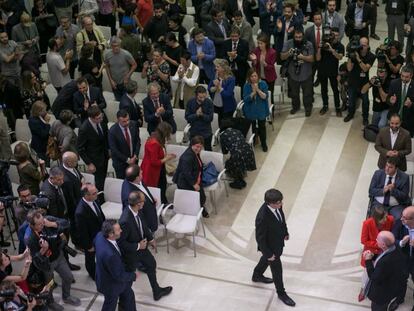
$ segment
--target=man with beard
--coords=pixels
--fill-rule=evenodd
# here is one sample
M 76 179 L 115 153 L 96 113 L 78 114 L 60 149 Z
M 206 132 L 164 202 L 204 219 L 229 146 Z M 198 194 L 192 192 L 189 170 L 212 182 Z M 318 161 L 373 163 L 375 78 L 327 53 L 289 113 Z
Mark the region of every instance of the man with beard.
M 162 3 L 154 3 L 154 15 L 151 19 L 146 25 L 142 34 L 152 40 L 150 41 L 153 43 L 165 40 L 165 35 L 168 31 L 169 27 L 168 26 L 168 19 L 163 7 Z

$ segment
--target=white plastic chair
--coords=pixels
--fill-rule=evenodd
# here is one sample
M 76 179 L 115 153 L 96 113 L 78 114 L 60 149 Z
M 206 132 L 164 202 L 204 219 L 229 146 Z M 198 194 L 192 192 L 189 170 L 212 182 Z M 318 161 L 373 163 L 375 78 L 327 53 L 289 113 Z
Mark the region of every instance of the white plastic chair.
M 410 195 L 412 198 L 413 192 L 414 174 L 414 152 L 412 152 L 406 156 L 407 166 L 407 168 L 406 173 L 409 175 L 410 179 Z M 412 147 L 414 143 L 414 138 L 411 139 L 412 143 Z
M 194 257 L 196 257 L 196 250 L 195 235 L 198 230 L 198 226 L 201 222 L 205 238 L 206 237 L 204 225 L 202 221 L 202 215 L 203 207 L 200 206 L 200 196 L 199 192 L 179 189 L 176 189 L 174 195 L 173 211 L 175 214 L 168 222 L 165 226 L 165 231 L 167 242 L 167 253 L 169 253 L 169 244 L 168 231 L 183 234 L 192 234 L 193 240 Z M 164 220 L 166 212 L 169 209 L 165 208 L 162 214 Z
M 11 144 L 11 148 L 13 152 L 15 147 L 19 142 L 26 142 L 29 146 L 31 141 L 32 135 L 30 129 L 28 125 L 28 120 L 26 119 L 16 119 L 16 122 L 15 131 L 10 131 L 9 134 L 15 133 L 16 141 Z
M 185 110 L 183 109 L 175 109 L 174 107 L 173 111 L 174 115 L 174 119 L 176 123 L 177 127 L 177 130 L 175 134 L 175 139 L 178 145 L 183 143 L 184 133 L 188 124 L 185 118 Z
M 145 144 L 149 136 L 148 132 L 146 128 L 141 127 L 139 130 L 140 142 L 141 142 L 139 154 L 139 159 L 143 159 L 144 156 Z
M 87 173 L 82 173 L 83 176 L 86 183 L 96 184 L 95 183 L 95 178 L 93 174 Z
M 107 106 L 105 109 L 105 113 L 107 117 L 109 122 L 116 122 L 117 120 L 117 119 L 116 115 L 119 109 L 119 102 L 117 101 L 107 101 Z
M 101 31 L 104 36 L 104 37 L 108 42 L 111 38 L 111 28 L 106 26 L 96 25 Z
M 158 219 L 161 215 L 162 211 L 164 207 L 164 204 L 162 204 L 161 199 L 161 190 L 160 188 L 152 187 L 147 187 L 149 190 L 154 199 L 156 199 L 157 203 L 156 207 Z
M 114 178 L 106 177 L 104 187 L 104 192 L 103 190 L 105 202 L 102 206 L 102 210 L 104 214 L 107 219 L 119 219 L 122 213 L 122 207 L 121 192 L 123 180 Z
M 241 95 L 241 87 L 239 86 L 235 86 L 234 91 L 234 95 L 236 102 L 237 103 L 238 103 L 242 100 Z
M 168 144 L 164 147 L 166 147 L 166 151 L 169 155 L 171 153 L 176 155 L 176 158 L 169 161 L 171 162 L 177 166 L 178 164 L 179 159 L 183 153 L 184 153 L 188 146 L 169 144 Z M 172 180 L 172 176 L 167 175 L 167 184 L 171 185 L 172 184 L 173 184 Z
M 111 157 L 108 161 L 108 163 L 107 176 L 110 177 L 116 178 L 116 174 L 114 169 L 113 166 L 113 162 Z
M 182 26 L 189 32 L 192 27 L 194 27 L 195 23 L 195 19 L 194 16 L 190 15 L 184 15 L 184 17 L 182 21 Z

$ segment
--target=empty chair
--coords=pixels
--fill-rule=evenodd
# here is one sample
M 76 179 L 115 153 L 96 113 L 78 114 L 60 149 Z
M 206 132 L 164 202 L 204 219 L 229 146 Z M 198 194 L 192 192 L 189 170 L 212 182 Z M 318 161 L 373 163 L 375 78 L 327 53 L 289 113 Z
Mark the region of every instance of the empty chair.
M 13 152 L 15 146 L 20 142 L 26 142 L 29 146 L 32 136 L 28 123 L 28 119 L 16 119 L 16 122 L 15 131 L 9 133 L 15 133 L 16 140 L 15 142 L 11 144 L 11 148 Z
M 175 140 L 178 144 L 182 144 L 183 143 L 184 133 L 185 130 L 187 125 L 188 125 L 187 121 L 185 119 L 185 110 L 183 109 L 174 109 L 176 108 L 173 109 L 174 115 L 174 119 L 176 123 L 177 127 L 177 130 L 175 134 Z
M 242 100 L 241 95 L 241 87 L 239 86 L 235 86 L 234 91 L 234 97 L 236 101 L 236 103 L 238 103 Z
M 201 224 L 204 234 L 206 238 L 205 229 L 201 218 L 203 209 L 200 205 L 200 196 L 199 192 L 186 190 L 176 189 L 174 195 L 173 211 L 175 214 L 168 222 L 165 227 L 165 231 L 167 242 L 167 251 L 169 254 L 169 243 L 168 232 L 183 234 L 192 234 L 193 240 L 194 257 L 196 257 L 196 251 L 195 236 L 199 227 L 198 225 Z M 169 209 L 165 208 L 162 214 L 164 219 L 167 210 Z
M 104 214 L 107 219 L 119 219 L 121 215 L 122 211 L 122 207 L 121 192 L 123 180 L 108 177 L 105 179 L 104 190 L 104 195 L 105 203 L 101 206 Z
M 187 31 L 188 32 L 190 31 L 193 26 L 194 28 L 195 23 L 195 19 L 194 16 L 190 15 L 184 15 L 184 17 L 182 21 L 182 25 Z
M 176 155 L 176 158 L 172 160 L 169 161 L 170 163 L 176 167 L 177 167 L 179 159 L 184 152 L 187 148 L 187 146 L 177 145 L 170 144 L 166 145 L 166 150 L 168 154 L 172 154 L 171 153 Z M 167 184 L 172 184 L 172 176 L 167 175 Z
M 95 178 L 93 174 L 87 173 L 82 173 L 83 176 L 86 183 L 96 184 L 95 183 Z
M 105 109 L 105 113 L 107 117 L 109 122 L 116 122 L 117 120 L 117 119 L 116 115 L 119 109 L 119 102 L 117 101 L 107 101 L 107 106 Z

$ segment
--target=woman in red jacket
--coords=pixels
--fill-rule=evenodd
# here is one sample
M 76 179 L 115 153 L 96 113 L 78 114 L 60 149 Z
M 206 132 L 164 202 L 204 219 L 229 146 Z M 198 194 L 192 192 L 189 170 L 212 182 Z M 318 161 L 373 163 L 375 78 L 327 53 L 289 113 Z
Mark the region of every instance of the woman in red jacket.
M 258 48 L 257 46 L 250 55 L 250 59 L 253 63 L 253 67 L 259 75 L 260 80 L 265 80 L 271 93 L 271 103 L 274 104 L 274 87 L 277 76 L 275 68 L 276 56 L 276 50 L 270 47 L 270 43 L 269 38 L 266 34 L 262 33 L 257 37 Z
M 162 203 L 168 203 L 166 197 L 166 190 L 167 184 L 166 175 L 165 162 L 176 157 L 176 154 L 166 154 L 165 145 L 170 137 L 172 129 L 170 125 L 166 122 L 161 122 L 148 140 L 146 141 L 144 151 L 144 157 L 141 166 L 143 177 L 143 183 L 147 186 L 161 188 L 161 199 Z
M 391 231 L 394 221 L 393 216 L 387 214 L 382 206 L 377 206 L 374 210 L 371 217 L 365 220 L 363 223 L 361 235 L 361 242 L 364 246 L 362 253 L 367 250 L 371 251 L 374 255 L 374 260 L 382 251 L 382 249 L 378 247 L 377 240 L 377 236 L 380 231 Z M 364 289 L 365 285 L 368 280 L 368 277 L 365 269 L 362 278 L 362 286 L 361 291 L 357 299 L 361 302 L 364 298 Z M 365 260 L 363 256 L 361 256 L 361 266 L 365 268 L 365 264 Z

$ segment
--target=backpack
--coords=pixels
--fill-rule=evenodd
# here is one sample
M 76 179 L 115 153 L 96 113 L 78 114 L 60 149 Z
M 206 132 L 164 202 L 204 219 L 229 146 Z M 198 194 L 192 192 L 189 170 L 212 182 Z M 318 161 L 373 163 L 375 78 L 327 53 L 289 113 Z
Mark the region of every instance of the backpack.
M 208 164 L 203 166 L 202 181 L 203 188 L 211 185 L 217 182 L 219 173 L 216 168 L 213 162 L 209 162 Z
M 370 142 L 374 142 L 376 141 L 376 137 L 379 132 L 379 130 L 378 126 L 372 124 L 368 124 L 370 125 L 365 126 L 363 132 L 363 136 L 366 140 Z

